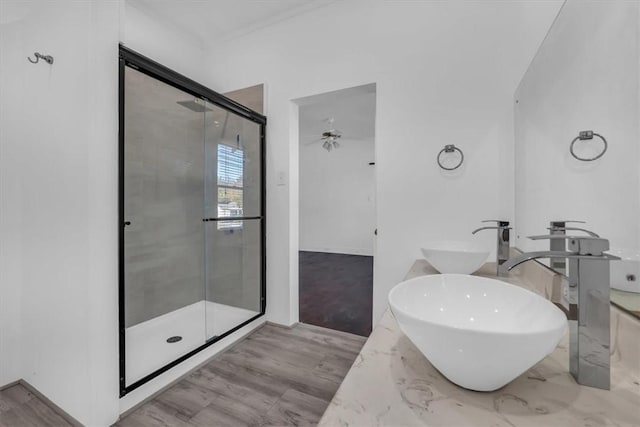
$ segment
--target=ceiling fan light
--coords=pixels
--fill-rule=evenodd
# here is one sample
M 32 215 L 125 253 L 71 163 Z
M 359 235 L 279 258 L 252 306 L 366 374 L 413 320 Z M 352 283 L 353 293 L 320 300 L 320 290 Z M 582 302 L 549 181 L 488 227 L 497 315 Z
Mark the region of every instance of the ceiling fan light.
M 329 130 L 322 132 L 321 137 L 322 142 L 322 147 L 329 152 L 340 147 L 340 145 L 337 140 L 342 136 L 339 131 L 336 131 L 333 126 L 333 118 L 329 118 L 325 120 L 328 124 Z

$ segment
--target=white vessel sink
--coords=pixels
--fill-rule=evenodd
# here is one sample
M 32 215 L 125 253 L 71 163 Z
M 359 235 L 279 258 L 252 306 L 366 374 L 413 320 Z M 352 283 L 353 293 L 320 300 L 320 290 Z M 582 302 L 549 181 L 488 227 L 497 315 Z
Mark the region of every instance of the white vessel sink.
M 388 298 L 391 309 L 402 331 L 437 369 L 452 382 L 462 387 L 478 391 L 491 391 L 502 387 L 526 371 L 553 351 L 563 336 L 567 322 L 565 314 L 549 301 L 528 290 L 496 280 L 474 276 L 455 274 L 443 274 L 418 277 L 398 284 L 390 292 Z
M 480 268 L 486 261 L 491 251 L 480 244 L 468 241 L 446 240 L 428 242 L 425 246 L 421 248 L 424 258 L 437 270 L 441 273 L 448 273 L 471 274 Z

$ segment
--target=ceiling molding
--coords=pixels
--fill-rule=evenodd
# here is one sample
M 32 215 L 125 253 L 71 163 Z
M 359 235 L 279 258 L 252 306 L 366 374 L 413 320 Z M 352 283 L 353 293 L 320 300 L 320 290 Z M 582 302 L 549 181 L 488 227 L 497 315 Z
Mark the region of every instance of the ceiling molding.
M 239 29 L 230 33 L 226 36 L 220 39 L 219 41 L 228 41 L 245 36 L 252 33 L 290 19 L 303 15 L 312 11 L 329 5 L 338 1 L 339 0 L 313 0 L 312 2 L 304 4 L 275 15 L 263 21 Z
M 172 28 L 181 34 L 194 40 L 200 49 L 214 48 L 216 43 L 231 41 L 244 36 L 337 2 L 337 0 L 300 0 L 298 5 L 286 7 L 291 2 L 286 0 L 258 1 L 246 0 L 242 1 L 206 2 L 191 0 L 185 0 L 178 2 L 174 0 L 125 0 L 127 7 L 133 7 L 153 19 Z M 257 13 L 252 13 L 251 7 L 252 3 L 259 7 Z M 224 28 L 234 24 L 233 20 L 241 22 L 232 29 Z M 222 23 L 226 16 L 229 21 Z

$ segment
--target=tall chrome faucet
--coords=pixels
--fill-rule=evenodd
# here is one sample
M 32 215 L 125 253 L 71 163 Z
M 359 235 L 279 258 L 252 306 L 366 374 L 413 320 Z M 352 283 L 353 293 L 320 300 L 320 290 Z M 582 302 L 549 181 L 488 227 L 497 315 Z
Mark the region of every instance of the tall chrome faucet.
M 544 251 L 525 253 L 510 259 L 501 266 L 505 272 L 526 261 L 539 258 L 565 258 L 569 260 L 569 315 L 570 343 L 570 372 L 579 384 L 604 389 L 610 389 L 610 312 L 609 290 L 610 286 L 609 269 L 609 261 L 620 258 L 603 253 L 609 249 L 609 240 L 591 236 L 544 235 L 528 237 L 534 240 L 545 239 L 567 241 L 568 250 L 558 251 Z
M 575 227 L 568 227 L 567 223 L 577 223 L 584 224 L 586 221 L 568 220 L 555 220 L 550 222 L 548 229 L 551 235 L 565 235 L 567 231 L 581 231 L 593 237 L 599 237 L 599 235 L 587 229 Z M 564 274 L 566 273 L 566 258 L 555 258 L 550 260 L 550 267 Z M 562 251 L 566 250 L 565 239 L 552 239 L 550 242 L 550 251 Z
M 478 231 L 490 229 L 496 229 L 497 231 L 496 263 L 497 270 L 496 272 L 497 276 L 506 275 L 499 267 L 509 258 L 510 252 L 510 232 L 509 221 L 503 220 L 483 220 L 482 223 L 494 222 L 498 224 L 495 226 L 487 226 L 479 228 L 473 231 L 472 234 L 476 234 Z

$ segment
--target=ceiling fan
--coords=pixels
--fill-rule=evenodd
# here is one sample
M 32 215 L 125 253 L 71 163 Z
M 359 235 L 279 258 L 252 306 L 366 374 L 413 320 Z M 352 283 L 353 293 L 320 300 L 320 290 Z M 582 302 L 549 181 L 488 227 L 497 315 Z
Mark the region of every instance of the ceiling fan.
M 320 138 L 310 142 L 313 143 L 322 141 L 322 147 L 330 152 L 334 148 L 336 149 L 340 147 L 338 140 L 342 137 L 342 133 L 333 127 L 334 121 L 334 117 L 326 119 L 328 129 L 322 133 Z

